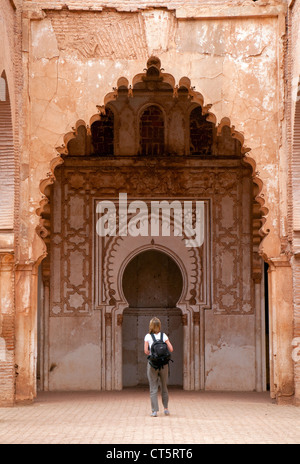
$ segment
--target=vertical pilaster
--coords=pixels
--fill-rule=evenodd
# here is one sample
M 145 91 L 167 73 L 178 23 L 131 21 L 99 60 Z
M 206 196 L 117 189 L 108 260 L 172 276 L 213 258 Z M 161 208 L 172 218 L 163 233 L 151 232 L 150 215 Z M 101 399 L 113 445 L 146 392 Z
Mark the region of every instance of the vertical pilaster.
M 105 366 L 106 364 L 105 373 L 105 390 L 112 390 L 112 314 L 110 313 L 105 313 Z
M 42 307 L 43 315 L 43 347 L 42 345 L 43 353 L 43 378 L 44 382 L 43 383 L 43 387 L 44 391 L 49 391 L 49 324 L 50 302 L 50 283 L 48 278 L 44 282 L 44 290 L 43 309 Z
M 294 255 L 292 268 L 293 270 L 293 275 L 294 287 L 293 291 L 294 303 L 294 331 L 292 344 L 293 346 L 292 356 L 294 365 L 295 397 L 295 404 L 300 405 L 300 284 L 299 286 L 300 278 L 300 253 Z
M 114 348 L 114 362 L 113 383 L 113 389 L 118 390 L 122 390 L 122 336 L 122 332 L 123 314 L 118 314 L 116 318 L 115 333 L 114 341 L 115 339 Z
M 16 312 L 15 327 L 15 338 L 16 342 L 15 349 L 15 360 L 17 368 L 16 389 L 16 401 L 32 401 L 36 395 L 36 371 L 37 349 L 37 284 L 38 278 L 36 265 L 31 264 L 19 264 L 16 266 L 15 277 Z
M 254 284 L 255 300 L 255 345 L 256 351 L 255 349 L 256 381 L 256 391 L 262 391 L 262 345 L 261 340 L 262 336 L 261 317 L 261 281 L 256 279 Z
M 292 355 L 293 325 L 293 302 L 292 279 L 292 271 L 288 259 L 284 256 L 271 259 L 268 273 L 269 283 L 269 309 L 270 331 L 270 385 L 271 397 L 275 398 L 279 403 L 292 398 L 294 393 L 294 373 Z
M 194 358 L 195 372 L 194 389 L 196 390 L 200 390 L 201 388 L 201 378 L 200 371 L 201 367 L 200 354 L 200 312 L 194 312 L 193 315 L 193 319 L 194 341 Z
M 15 399 L 15 345 L 14 341 L 15 335 L 15 314 L 14 291 L 14 257 L 12 253 L 0 253 L 0 374 L 0 406 L 13 406 Z
M 188 318 L 188 314 L 182 314 L 183 336 L 183 345 L 184 343 L 183 350 L 183 389 L 185 390 L 189 390 L 191 389 L 190 380 L 190 357 L 189 355 L 190 351 L 188 348 L 188 344 L 190 343 L 189 330 Z

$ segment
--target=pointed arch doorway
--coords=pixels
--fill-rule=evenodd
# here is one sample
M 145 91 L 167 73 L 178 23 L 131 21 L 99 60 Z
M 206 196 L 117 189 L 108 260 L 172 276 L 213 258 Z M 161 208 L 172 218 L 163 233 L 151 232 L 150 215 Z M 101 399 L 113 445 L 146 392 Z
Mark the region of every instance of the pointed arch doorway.
M 169 337 L 174 347 L 174 352 L 172 358 L 175 362 L 170 364 L 169 385 L 183 386 L 183 339 L 182 314 L 180 309 L 175 306 L 180 298 L 183 288 L 183 279 L 180 269 L 173 259 L 165 253 L 157 250 L 147 250 L 136 255 L 127 265 L 124 272 L 122 281 L 123 291 L 129 306 L 123 313 L 122 335 L 123 347 L 123 360 L 122 371 L 123 387 L 130 387 L 144 385 L 148 383 L 146 372 L 146 357 L 143 350 L 144 346 L 144 337 L 148 330 L 150 319 L 155 316 L 162 321 L 162 329 Z

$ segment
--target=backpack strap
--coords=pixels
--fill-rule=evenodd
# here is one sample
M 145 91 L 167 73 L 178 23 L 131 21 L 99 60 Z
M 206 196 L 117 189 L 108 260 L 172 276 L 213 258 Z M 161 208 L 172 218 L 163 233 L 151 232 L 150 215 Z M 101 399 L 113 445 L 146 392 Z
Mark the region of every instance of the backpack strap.
M 163 332 L 161 330 L 161 341 L 163 341 Z
M 153 340 L 154 343 L 156 341 L 156 339 L 153 333 L 150 334 Z

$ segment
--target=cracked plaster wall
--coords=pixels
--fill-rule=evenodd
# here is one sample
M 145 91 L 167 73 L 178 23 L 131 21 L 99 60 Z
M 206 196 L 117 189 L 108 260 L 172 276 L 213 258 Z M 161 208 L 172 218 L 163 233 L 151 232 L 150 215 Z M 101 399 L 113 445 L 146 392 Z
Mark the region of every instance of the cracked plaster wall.
M 72 129 L 79 118 L 89 124 L 90 117 L 97 113 L 96 106 L 103 104 L 104 97 L 116 84 L 119 77 L 126 76 L 131 84 L 133 76 L 144 69 L 146 60 L 150 53 L 156 53 L 161 59 L 163 68 L 174 76 L 177 84 L 182 76 L 187 75 L 195 89 L 203 94 L 205 104 L 212 104 L 211 112 L 215 113 L 218 123 L 224 117 L 228 117 L 237 130 L 244 134 L 246 146 L 252 149 L 248 155 L 255 159 L 260 177 L 264 184 L 264 196 L 270 209 L 267 227 L 275 232 L 272 242 L 268 244 L 270 255 L 276 255 L 279 249 L 278 146 L 281 107 L 279 102 L 281 97 L 279 83 L 281 59 L 280 51 L 281 43 L 277 17 L 248 18 L 178 19 L 173 12 L 164 11 L 124 13 L 115 12 L 109 22 L 105 12 L 82 13 L 58 11 L 44 14 L 42 19 L 26 21 L 30 46 L 25 54 L 28 79 L 28 110 L 30 115 L 28 127 L 28 146 L 24 148 L 24 153 L 28 152 L 30 184 L 29 206 L 30 216 L 23 219 L 23 227 L 27 229 L 28 220 L 34 227 L 38 221 L 35 211 L 41 198 L 38 185 L 50 170 L 50 163 L 57 155 L 55 148 L 62 144 L 64 134 Z M 24 235 L 22 254 L 28 249 L 28 258 L 35 259 L 42 253 L 42 243 L 32 248 L 34 230 L 29 230 Z M 89 22 L 99 20 L 103 22 L 101 42 L 95 44 L 95 28 L 87 29 Z M 112 35 L 111 29 L 115 27 L 117 21 L 119 35 Z

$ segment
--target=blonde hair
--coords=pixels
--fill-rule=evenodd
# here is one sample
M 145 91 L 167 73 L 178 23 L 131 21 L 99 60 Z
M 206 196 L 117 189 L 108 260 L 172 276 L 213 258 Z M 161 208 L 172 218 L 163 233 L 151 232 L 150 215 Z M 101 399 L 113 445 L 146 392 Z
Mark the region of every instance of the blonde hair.
M 154 333 L 156 334 L 160 332 L 161 328 L 161 321 L 156 317 L 155 317 L 151 319 L 149 325 L 149 334 Z

